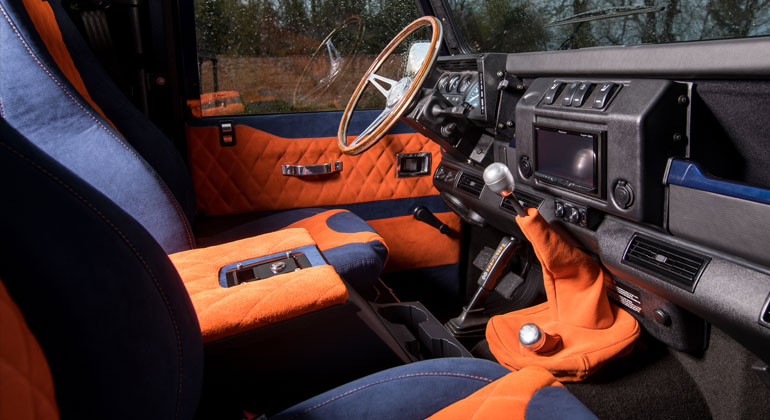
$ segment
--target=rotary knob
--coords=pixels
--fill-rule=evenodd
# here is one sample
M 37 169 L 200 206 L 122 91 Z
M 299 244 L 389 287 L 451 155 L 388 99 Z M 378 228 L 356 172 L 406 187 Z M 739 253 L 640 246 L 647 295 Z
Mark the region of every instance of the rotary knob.
M 560 219 L 564 217 L 565 213 L 565 209 L 563 203 L 556 202 L 555 206 L 554 215 L 558 218 Z
M 580 214 L 577 208 L 571 207 L 569 210 L 568 219 L 570 223 L 576 224 L 579 222 L 580 218 Z

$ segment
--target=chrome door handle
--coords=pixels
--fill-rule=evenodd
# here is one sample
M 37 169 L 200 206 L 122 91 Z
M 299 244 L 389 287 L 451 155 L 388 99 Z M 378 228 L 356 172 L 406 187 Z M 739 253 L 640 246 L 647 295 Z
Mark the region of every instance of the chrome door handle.
M 281 165 L 281 171 L 283 176 L 301 176 L 324 175 L 342 171 L 342 161 L 335 161 L 331 163 L 327 163 L 310 165 L 293 165 L 285 164 Z

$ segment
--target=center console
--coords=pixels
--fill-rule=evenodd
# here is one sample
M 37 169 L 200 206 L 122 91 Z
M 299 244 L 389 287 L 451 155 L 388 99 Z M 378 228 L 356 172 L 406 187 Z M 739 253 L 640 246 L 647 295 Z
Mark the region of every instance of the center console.
M 663 215 L 663 178 L 669 157 L 685 156 L 687 149 L 687 85 L 664 80 L 575 80 L 542 78 L 534 81 L 516 107 L 515 148 L 508 149 L 506 159 L 521 183 L 561 198 L 554 210 L 556 217 L 568 222 L 584 226 L 589 225 L 595 210 L 640 222 L 661 224 Z

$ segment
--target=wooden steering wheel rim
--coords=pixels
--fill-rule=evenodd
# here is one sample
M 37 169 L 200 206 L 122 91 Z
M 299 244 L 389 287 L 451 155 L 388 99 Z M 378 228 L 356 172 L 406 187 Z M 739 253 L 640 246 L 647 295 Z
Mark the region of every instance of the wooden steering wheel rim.
M 342 153 L 349 155 L 359 154 L 367 150 L 383 137 L 402 116 L 419 92 L 438 56 L 443 36 L 443 29 L 439 20 L 432 16 L 423 16 L 410 23 L 400 33 L 395 36 L 374 61 L 365 74 L 354 91 L 343 113 L 338 131 L 338 145 Z M 425 26 L 432 26 L 432 35 L 427 55 L 410 85 L 404 94 L 392 108 L 390 113 L 381 124 L 359 142 L 351 146 L 347 146 L 347 129 L 354 110 L 360 99 L 372 75 L 379 69 L 395 50 L 399 46 L 412 34 Z

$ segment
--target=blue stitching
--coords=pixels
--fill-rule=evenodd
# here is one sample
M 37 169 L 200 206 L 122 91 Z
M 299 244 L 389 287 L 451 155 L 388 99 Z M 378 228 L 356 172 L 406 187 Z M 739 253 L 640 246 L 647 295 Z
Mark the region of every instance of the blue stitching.
M 316 409 L 324 406 L 336 400 L 364 389 L 380 384 L 400 379 L 423 376 L 450 376 L 474 379 L 490 383 L 494 380 L 484 377 L 452 372 L 427 372 L 423 373 L 408 374 L 399 376 L 393 378 L 389 378 L 363 385 L 345 392 L 307 409 L 289 419 L 292 420 L 304 415 Z

